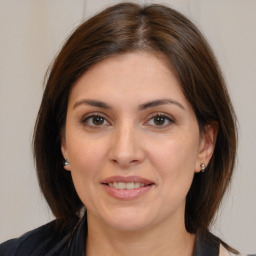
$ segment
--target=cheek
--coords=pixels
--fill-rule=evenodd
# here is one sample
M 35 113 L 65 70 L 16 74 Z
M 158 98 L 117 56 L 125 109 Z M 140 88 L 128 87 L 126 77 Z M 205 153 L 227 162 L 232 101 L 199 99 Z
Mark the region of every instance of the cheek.
M 191 186 L 193 180 L 196 160 L 195 147 L 193 146 L 184 139 L 172 141 L 167 142 L 162 146 L 154 149 L 152 162 L 157 173 L 159 177 L 159 186 L 161 189 L 161 196 L 164 205 L 168 205 L 167 211 L 175 211 L 176 209 L 180 209 L 180 205 L 185 205 L 186 196 Z
M 105 158 L 106 152 L 105 148 L 104 148 L 101 140 L 101 144 L 98 140 L 91 140 L 87 138 L 83 135 L 84 136 L 73 136 L 67 139 L 67 145 L 71 172 L 74 184 L 79 193 L 82 187 L 84 189 L 90 188 L 94 182 L 97 182 L 100 171 L 105 162 Z
M 100 143 L 91 143 L 87 139 L 86 141 L 82 140 L 75 140 L 75 138 L 69 146 L 70 160 L 71 166 L 71 173 L 74 185 L 79 197 L 85 206 L 86 205 L 88 207 L 95 204 L 93 198 L 97 197 L 97 193 L 99 193 L 96 188 L 95 184 L 99 181 L 100 174 L 103 167 L 104 163 L 105 152 Z
M 156 144 L 155 145 L 154 147 L 151 147 L 151 155 L 155 160 L 157 162 L 161 165 L 171 168 L 180 169 L 178 170 L 184 169 L 188 169 L 188 168 L 193 166 L 193 169 L 197 157 L 198 145 L 195 140 L 191 140 L 191 137 L 186 137 L 184 136 L 182 137 L 168 140 L 167 138 L 164 142 Z
M 67 148 L 68 150 L 68 156 L 72 167 L 77 167 L 74 169 L 80 169 L 81 166 L 84 169 L 85 166 L 89 166 L 89 170 L 94 167 L 96 163 L 98 163 L 101 158 L 103 157 L 104 151 L 102 140 L 97 139 L 93 139 L 89 136 L 91 135 L 86 134 L 82 131 L 73 131 L 71 130 L 66 132 L 69 136 L 66 137 Z
M 193 178 L 196 165 L 198 145 L 197 139 L 191 139 L 191 136 L 182 136 L 180 137 L 176 136 L 175 139 L 166 140 L 161 143 L 156 144 L 151 149 L 150 155 L 152 164 L 160 177 L 161 181 L 169 186 L 176 187 L 178 190 L 178 187 L 190 187 Z

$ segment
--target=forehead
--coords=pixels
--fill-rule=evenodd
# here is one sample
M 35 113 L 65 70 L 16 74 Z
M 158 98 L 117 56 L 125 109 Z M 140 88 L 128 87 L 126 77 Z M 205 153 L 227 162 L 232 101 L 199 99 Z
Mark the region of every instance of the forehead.
M 164 55 L 159 53 L 141 52 L 131 52 L 110 57 L 97 63 L 84 73 L 72 87 L 70 95 L 70 101 L 78 100 L 84 97 L 89 98 L 97 97 L 103 99 L 111 100 L 117 98 L 123 98 L 124 101 L 128 100 L 137 101 L 148 101 L 153 100 L 156 98 L 166 98 L 166 96 L 178 99 L 183 102 L 186 101 L 185 97 L 182 92 L 180 85 L 170 64 Z

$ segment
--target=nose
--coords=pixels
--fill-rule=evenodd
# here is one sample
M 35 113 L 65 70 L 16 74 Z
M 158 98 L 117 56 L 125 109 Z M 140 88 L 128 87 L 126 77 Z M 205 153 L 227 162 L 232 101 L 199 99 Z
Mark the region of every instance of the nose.
M 112 138 L 111 148 L 110 151 L 110 160 L 121 168 L 123 169 L 127 169 L 132 166 L 136 165 L 142 162 L 143 162 L 144 158 L 145 158 L 145 154 L 143 150 L 143 142 L 142 138 L 139 134 L 139 131 L 135 129 L 137 128 L 130 125 L 120 125 L 120 127 L 116 129 Z

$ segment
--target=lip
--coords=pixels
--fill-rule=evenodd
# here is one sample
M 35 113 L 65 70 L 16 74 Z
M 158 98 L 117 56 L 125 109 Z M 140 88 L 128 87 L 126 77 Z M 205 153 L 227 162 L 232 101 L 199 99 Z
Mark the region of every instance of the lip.
M 150 190 L 155 184 L 151 181 L 147 179 L 137 176 L 130 176 L 126 177 L 122 176 L 113 176 L 103 180 L 101 183 L 106 191 L 108 192 L 108 194 L 116 199 L 126 200 L 130 200 L 135 199 L 141 196 Z M 146 186 L 137 188 L 131 189 L 117 189 L 113 187 L 108 186 L 107 184 L 109 183 L 113 183 L 114 182 L 123 182 L 127 183 L 132 182 L 137 183 L 135 182 L 146 184 L 144 185 Z

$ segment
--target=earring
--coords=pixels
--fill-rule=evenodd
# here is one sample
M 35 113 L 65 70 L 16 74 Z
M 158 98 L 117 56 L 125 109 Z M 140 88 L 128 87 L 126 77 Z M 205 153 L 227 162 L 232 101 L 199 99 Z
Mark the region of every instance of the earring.
M 206 168 L 205 164 L 203 163 L 199 166 L 201 167 L 201 171 L 204 172 Z
M 66 158 L 64 161 L 64 167 L 70 164 L 67 160 Z

